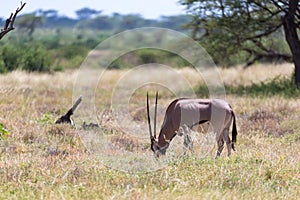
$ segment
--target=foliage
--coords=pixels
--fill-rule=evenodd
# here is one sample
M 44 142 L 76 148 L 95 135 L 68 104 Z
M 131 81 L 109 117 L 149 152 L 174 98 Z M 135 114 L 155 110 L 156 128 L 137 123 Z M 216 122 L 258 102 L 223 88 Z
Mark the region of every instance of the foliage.
M 94 15 L 102 13 L 100 12 L 102 11 L 98 11 L 94 9 L 87 8 L 83 8 L 78 10 L 77 9 L 76 14 L 79 19 L 88 19 L 92 17 Z
M 51 62 L 52 58 L 51 57 L 48 53 L 41 45 L 32 43 L 30 44 L 24 44 L 17 47 L 14 45 L 8 45 L 8 44 L 3 47 L 1 51 L 1 55 L 3 62 L 3 68 L 4 68 L 3 72 L 10 71 L 17 69 L 22 69 L 28 71 L 37 71 L 41 72 L 50 71 Z
M 6 73 L 7 71 L 7 69 L 6 69 L 2 60 L 0 60 L 0 75 L 2 73 Z M 1 58 L 1 57 L 0 56 L 0 58 Z
M 98 43 L 107 37 L 107 34 L 100 32 L 96 34 L 89 31 L 85 31 L 83 32 L 79 30 L 72 35 L 70 29 L 62 30 L 46 30 L 40 29 L 35 32 L 33 40 L 29 39 L 27 35 L 17 32 L 11 34 L 0 43 L 0 56 L 1 60 L 0 65 L 0 72 L 2 73 L 19 69 L 31 71 L 49 72 L 50 71 L 60 71 L 66 68 L 74 68 L 78 67 L 86 56 L 89 50 L 93 49 Z
M 86 55 L 87 53 L 87 49 L 83 47 L 83 44 L 78 43 L 74 42 L 76 43 L 72 43 L 67 45 L 62 46 L 59 50 L 60 50 L 60 55 L 65 58 L 68 59 L 69 59 L 73 58 L 79 55 Z
M 0 43 L 0 56 L 2 60 L 0 63 L 0 73 L 11 71 L 17 69 L 25 69 L 31 71 L 60 71 L 66 68 L 77 68 L 82 63 L 88 52 L 110 35 L 126 29 L 135 28 L 146 26 L 153 26 L 169 28 L 176 30 L 185 31 L 181 28 L 192 19 L 194 15 L 163 16 L 156 20 L 145 19 L 139 15 L 123 15 L 116 13 L 110 16 L 97 13 L 88 19 L 73 19 L 66 17 L 59 16 L 55 10 L 50 10 L 46 11 L 40 10 L 38 12 L 20 16 L 20 22 L 34 20 L 36 16 L 42 18 L 43 26 L 37 25 L 34 29 L 32 36 L 28 36 L 28 34 L 21 29 L 11 34 Z M 212 30 L 211 35 L 201 42 L 203 46 L 213 58 L 216 64 L 226 66 L 244 63 L 249 57 L 249 52 L 243 51 L 231 41 L 236 36 L 231 34 L 227 34 L 227 29 L 221 29 L 219 30 Z M 151 49 L 144 49 L 131 52 L 119 58 L 109 66 L 116 69 L 127 68 L 151 62 L 169 65 L 175 67 L 184 67 L 190 64 L 178 56 L 167 52 Z M 284 41 L 282 33 L 280 31 L 259 42 L 281 52 L 289 52 L 288 47 Z M 269 62 L 273 59 L 261 58 L 260 62 Z M 255 46 L 253 42 L 247 42 L 249 48 Z M 243 29 L 240 38 L 248 32 Z M 35 55 L 39 55 L 37 60 L 32 60 Z M 209 25 L 213 26 L 216 22 L 210 21 Z M 227 20 L 217 22 L 227 24 Z M 42 59 L 42 55 L 46 55 L 45 59 Z M 240 29 L 239 24 L 234 25 Z M 199 33 L 205 33 L 200 30 Z M 31 64 L 36 65 L 31 67 Z M 28 57 L 28 61 L 25 61 Z
M 144 49 L 139 49 L 122 56 L 113 62 L 110 66 L 110 68 L 116 69 L 129 68 L 135 66 L 152 63 L 162 64 L 176 68 L 184 67 L 190 64 L 185 60 L 179 56 L 169 52 L 162 50 L 156 49 L 146 48 Z
M 281 96 L 287 98 L 296 98 L 300 96 L 300 88 L 293 84 L 293 82 L 291 79 L 283 78 L 279 76 L 265 82 L 255 83 L 254 83 L 249 86 L 240 85 L 236 86 L 234 86 L 226 85 L 226 93 L 229 94 L 233 94 L 242 96 L 245 95 L 255 97 L 261 96 L 260 97 Z
M 77 68 L 85 58 L 88 52 L 111 34 L 124 30 L 129 29 L 148 26 L 153 26 L 169 28 L 179 30 L 183 24 L 187 22 L 188 16 L 184 15 L 176 16 L 164 16 L 160 19 L 154 20 L 145 19 L 139 15 L 134 14 L 124 15 L 116 13 L 110 16 L 101 14 L 101 11 L 97 11 L 89 8 L 84 8 L 77 11 L 79 18 L 74 19 L 58 15 L 57 10 L 41 10 L 31 13 L 18 16 L 18 31 L 1 41 L 0 50 L 0 56 L 2 60 L 0 63 L 0 74 L 18 69 L 22 69 L 30 71 L 60 71 L 66 68 Z M 146 63 L 146 59 L 151 59 L 155 62 L 163 62 L 169 59 L 172 60 L 172 64 L 183 66 L 185 62 L 181 59 L 166 53 L 150 53 L 146 51 L 143 53 L 134 53 L 134 57 L 137 62 L 132 64 Z M 122 58 L 120 58 L 111 65 L 112 68 L 117 68 L 132 67 L 133 65 Z M 162 55 L 168 56 L 163 60 Z
M 249 96 L 254 97 L 262 97 L 267 98 L 265 97 L 280 96 L 286 98 L 296 98 L 300 96 L 300 89 L 296 86 L 293 83 L 292 79 L 285 78 L 280 76 L 278 76 L 268 81 L 264 81 L 257 83 L 253 83 L 250 85 L 242 85 L 244 84 L 236 85 L 231 85 L 225 84 L 225 90 L 227 95 Z M 209 98 L 210 94 L 208 89 L 206 85 L 200 84 L 199 86 L 195 87 L 195 91 L 197 95 L 203 98 Z
M 39 118 L 38 117 L 35 121 L 37 122 L 35 123 L 50 124 L 54 122 L 54 118 L 51 113 L 48 112 L 44 114 Z
M 160 18 L 158 26 L 161 27 L 166 27 L 174 30 L 181 31 L 181 32 L 185 30 L 184 27 L 186 24 L 190 22 L 191 18 L 191 16 L 187 15 L 178 15 L 174 16 L 163 16 Z
M 1 122 L 0 125 L 0 140 L 5 139 L 10 135 L 10 133 Z
M 25 14 L 19 17 L 17 24 L 18 25 L 20 29 L 24 29 L 28 31 L 28 36 L 32 39 L 33 32 L 34 32 L 37 27 L 42 25 L 44 20 L 43 17 L 39 16 L 36 16 L 35 13 L 30 13 L 32 14 Z
M 82 20 L 76 24 L 76 27 L 81 28 L 86 28 L 100 30 L 109 30 L 113 29 L 113 25 L 109 22 L 109 18 L 106 16 L 98 16 L 98 17 L 88 20 Z
M 18 68 L 18 59 L 20 56 L 21 52 L 16 48 L 11 45 L 8 45 L 8 44 L 4 46 L 2 50 L 2 54 L 1 57 L 3 62 L 3 66 L 6 70 L 7 71 L 12 71 Z
M 50 71 L 51 61 L 52 60 L 50 56 L 46 50 L 43 47 L 39 45 L 31 47 L 33 46 L 25 48 L 20 62 L 21 69 L 32 72 L 34 71 L 43 72 L 48 72 Z
M 55 10 L 50 10 L 46 11 L 40 10 L 37 14 L 43 16 L 43 27 L 48 28 L 71 27 L 75 27 L 87 29 L 105 30 L 109 30 L 118 32 L 123 30 L 141 27 L 158 27 L 171 28 L 169 29 L 184 31 L 182 28 L 190 19 L 190 16 L 186 15 L 167 16 L 163 16 L 160 18 L 155 20 L 153 19 L 144 19 L 141 15 L 135 14 L 128 14 L 124 15 L 117 13 L 115 13 L 110 16 L 101 14 L 101 11 L 97 11 L 92 9 L 87 8 L 83 8 L 76 11 L 78 15 L 78 19 L 74 19 L 62 16 L 59 16 Z
M 267 59 L 272 61 L 279 60 L 292 61 L 289 49 L 282 47 L 287 47 L 287 43 L 284 42 L 284 35 L 282 35 L 282 15 L 285 14 L 288 4 L 281 10 L 275 2 L 281 5 L 280 1 L 259 1 L 255 0 L 247 1 L 219 1 L 217 4 L 216 1 L 192 0 L 182 0 L 181 3 L 186 6 L 187 10 L 193 17 L 187 28 L 191 29 L 193 33 L 193 37 L 201 42 L 212 56 L 217 63 L 226 66 L 236 64 L 236 57 L 243 52 L 242 57 L 238 62 L 246 62 L 248 66 L 255 62 L 263 59 Z

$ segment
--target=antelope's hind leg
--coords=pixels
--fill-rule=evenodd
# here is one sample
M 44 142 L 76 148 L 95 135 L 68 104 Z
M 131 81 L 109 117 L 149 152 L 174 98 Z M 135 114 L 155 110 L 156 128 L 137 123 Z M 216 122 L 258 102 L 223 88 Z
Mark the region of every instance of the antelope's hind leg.
M 228 158 L 231 154 L 232 142 L 229 136 L 229 133 L 230 125 L 232 122 L 232 117 L 230 117 L 230 121 L 229 119 L 223 131 L 223 139 L 225 140 L 227 148 L 228 156 Z
M 231 140 L 229 136 L 229 128 L 226 128 L 224 131 L 223 136 L 226 143 L 228 154 L 229 157 L 231 154 Z
M 220 157 L 222 150 L 223 152 L 224 144 L 224 140 L 222 136 L 218 138 L 220 139 L 217 140 L 218 148 L 216 158 L 219 157 Z

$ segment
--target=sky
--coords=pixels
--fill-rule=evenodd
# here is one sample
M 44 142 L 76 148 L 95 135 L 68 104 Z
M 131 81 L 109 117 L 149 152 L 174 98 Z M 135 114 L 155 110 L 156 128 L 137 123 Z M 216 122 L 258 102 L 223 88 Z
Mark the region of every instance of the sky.
M 177 2 L 180 0 L 22 0 L 22 2 L 26 2 L 26 6 L 24 8 L 21 13 L 23 14 L 30 13 L 39 9 L 46 10 L 52 9 L 57 10 L 59 15 L 62 15 L 74 18 L 76 17 L 75 11 L 85 7 L 98 10 L 102 10 L 102 13 L 108 15 L 117 12 L 121 14 L 140 14 L 145 18 L 152 19 L 156 19 L 162 16 L 176 15 L 181 14 L 185 14 L 184 7 Z M 4 18 L 8 18 L 11 12 L 15 12 L 16 8 L 20 6 L 20 0 L 10 0 L 1 4 L 0 9 L 0 17 Z

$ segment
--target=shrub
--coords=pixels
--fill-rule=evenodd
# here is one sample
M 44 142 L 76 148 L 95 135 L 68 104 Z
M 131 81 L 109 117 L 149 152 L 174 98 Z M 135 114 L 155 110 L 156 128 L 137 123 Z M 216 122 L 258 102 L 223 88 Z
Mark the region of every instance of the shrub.
M 30 46 L 26 48 L 22 56 L 22 59 L 20 64 L 22 69 L 28 71 L 32 72 L 33 71 L 46 72 L 50 71 L 51 63 L 51 58 L 47 51 L 40 46 L 35 46 L 35 45 L 32 47 Z
M 7 71 L 7 69 L 4 64 L 2 60 L 1 60 L 0 61 L 0 75 L 2 73 L 6 73 Z M 0 60 L 1 58 L 0 56 Z
M 2 50 L 2 55 L 1 55 L 3 62 L 3 68 L 4 68 L 8 71 L 12 71 L 16 69 L 17 69 L 19 63 L 18 63 L 20 55 L 21 55 L 20 50 L 20 49 L 15 47 L 12 45 L 5 45 Z
M 53 71 L 57 72 L 62 71 L 64 71 L 64 67 L 61 65 L 56 65 L 53 69 Z
M 160 59 L 161 55 L 160 56 L 160 52 L 158 52 L 152 49 L 143 49 L 138 51 L 137 50 L 137 54 L 141 63 L 143 64 L 148 63 L 158 63 Z
M 88 51 L 84 46 L 84 45 L 77 43 L 72 43 L 72 44 L 61 47 L 60 51 L 60 55 L 64 58 L 71 59 L 77 56 L 80 56 L 85 57 L 88 52 Z
M 2 62 L 0 62 L 0 73 L 11 71 L 18 69 L 22 69 L 28 71 L 36 71 L 43 72 L 50 71 L 51 64 L 52 58 L 48 51 L 45 49 L 39 44 L 29 43 L 31 44 L 23 44 L 11 43 L 13 44 L 8 44 L 4 46 L 1 50 L 1 54 Z

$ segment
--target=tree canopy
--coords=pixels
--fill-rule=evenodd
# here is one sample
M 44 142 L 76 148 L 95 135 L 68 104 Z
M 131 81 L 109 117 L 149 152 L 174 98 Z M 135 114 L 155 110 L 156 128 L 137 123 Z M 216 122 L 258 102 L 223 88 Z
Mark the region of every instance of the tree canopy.
M 210 54 L 220 63 L 231 64 L 238 56 L 243 58 L 247 67 L 256 61 L 260 61 L 265 59 L 270 60 L 278 60 L 293 61 L 295 64 L 295 83 L 300 86 L 300 43 L 299 39 L 300 17 L 300 9 L 299 0 L 207 0 L 180 0 L 181 4 L 186 6 L 187 12 L 193 16 L 191 22 L 186 25 L 191 29 L 193 38 L 202 42 L 204 46 L 207 46 Z M 284 48 L 283 44 L 277 42 L 284 36 L 289 48 Z
M 83 8 L 78 10 L 77 9 L 76 13 L 79 19 L 89 19 L 94 15 L 99 14 L 103 11 L 99 11 L 94 9 L 87 8 Z

